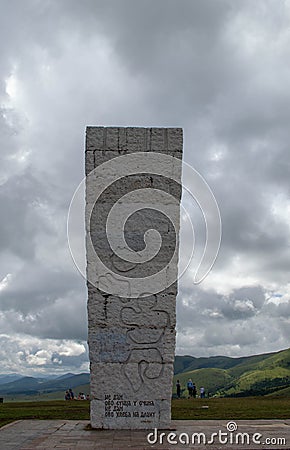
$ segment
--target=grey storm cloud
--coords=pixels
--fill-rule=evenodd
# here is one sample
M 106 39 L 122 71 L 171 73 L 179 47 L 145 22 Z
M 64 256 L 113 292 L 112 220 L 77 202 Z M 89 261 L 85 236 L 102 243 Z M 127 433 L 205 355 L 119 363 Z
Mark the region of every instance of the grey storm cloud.
M 278 304 L 273 301 L 274 297 L 266 296 L 263 286 L 244 286 L 244 287 L 232 290 L 228 295 L 219 295 L 214 291 L 204 291 L 198 287 L 191 289 L 180 289 L 177 306 L 178 328 L 179 339 L 178 343 L 183 353 L 201 356 L 206 353 L 211 355 L 222 354 L 229 355 L 241 355 L 274 351 L 278 344 L 283 348 L 287 346 L 287 336 L 290 324 L 290 318 L 289 300 Z
M 177 353 L 200 356 L 222 354 L 233 356 L 278 350 L 289 346 L 289 307 L 290 303 L 289 262 L 290 212 L 289 199 L 290 81 L 289 77 L 290 11 L 288 2 L 278 1 L 219 0 L 101 1 L 12 0 L 1 3 L 0 38 L 0 291 L 1 359 L 4 371 L 13 371 L 20 367 L 22 372 L 82 370 L 87 362 L 86 335 L 86 287 L 70 257 L 66 235 L 67 213 L 72 196 L 84 174 L 84 131 L 86 125 L 155 126 L 181 126 L 184 130 L 184 160 L 198 170 L 210 185 L 219 205 L 223 226 L 223 233 L 220 252 L 212 271 L 200 286 L 193 285 L 193 270 L 189 270 L 179 279 Z M 193 220 L 197 239 L 195 261 L 197 268 L 205 240 L 205 228 L 202 216 L 195 205 L 190 205 L 184 196 L 183 200 Z M 186 223 L 182 222 L 180 258 L 185 258 L 189 233 Z

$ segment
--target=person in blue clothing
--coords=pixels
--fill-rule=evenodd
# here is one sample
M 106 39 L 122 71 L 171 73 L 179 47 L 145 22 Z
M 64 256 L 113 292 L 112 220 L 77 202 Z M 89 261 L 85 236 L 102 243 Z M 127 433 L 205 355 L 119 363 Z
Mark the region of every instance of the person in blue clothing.
M 191 379 L 189 379 L 187 383 L 187 387 L 189 396 L 190 399 L 193 395 L 193 383 Z

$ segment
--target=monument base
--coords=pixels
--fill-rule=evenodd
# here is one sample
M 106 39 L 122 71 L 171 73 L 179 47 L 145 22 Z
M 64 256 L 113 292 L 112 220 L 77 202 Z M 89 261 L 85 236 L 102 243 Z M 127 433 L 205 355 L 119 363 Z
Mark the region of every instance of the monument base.
M 173 368 L 173 364 L 161 364 L 151 363 L 150 365 L 144 361 L 140 368 L 139 363 L 123 364 L 93 364 L 91 370 L 98 375 L 98 379 L 93 377 L 91 384 L 91 390 L 95 392 L 95 397 L 91 401 L 91 426 L 94 428 L 113 429 L 151 429 L 155 427 L 169 430 L 171 422 L 171 402 L 172 388 Z M 160 374 L 158 378 L 153 378 L 156 374 Z M 142 382 L 145 378 L 146 382 Z

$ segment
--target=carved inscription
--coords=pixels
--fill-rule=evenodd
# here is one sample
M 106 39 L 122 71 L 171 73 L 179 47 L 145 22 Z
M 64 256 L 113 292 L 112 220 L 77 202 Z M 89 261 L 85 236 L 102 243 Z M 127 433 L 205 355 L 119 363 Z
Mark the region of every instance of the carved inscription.
M 105 417 L 110 418 L 114 418 L 131 417 L 136 419 L 143 418 L 154 418 L 156 413 L 155 409 L 154 411 L 155 404 L 153 400 L 128 400 L 123 398 L 125 397 L 121 394 L 105 394 L 104 407 L 105 413 Z

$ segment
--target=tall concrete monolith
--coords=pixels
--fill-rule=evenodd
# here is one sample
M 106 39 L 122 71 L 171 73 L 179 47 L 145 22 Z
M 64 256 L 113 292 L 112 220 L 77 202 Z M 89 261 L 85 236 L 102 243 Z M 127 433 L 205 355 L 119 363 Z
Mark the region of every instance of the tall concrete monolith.
M 171 419 L 171 403 L 175 341 L 177 280 L 178 276 L 179 224 L 181 190 L 182 128 L 147 128 L 91 127 L 86 129 L 86 241 L 87 263 L 89 349 L 91 380 L 91 424 L 93 428 L 122 429 L 132 429 L 169 428 Z

